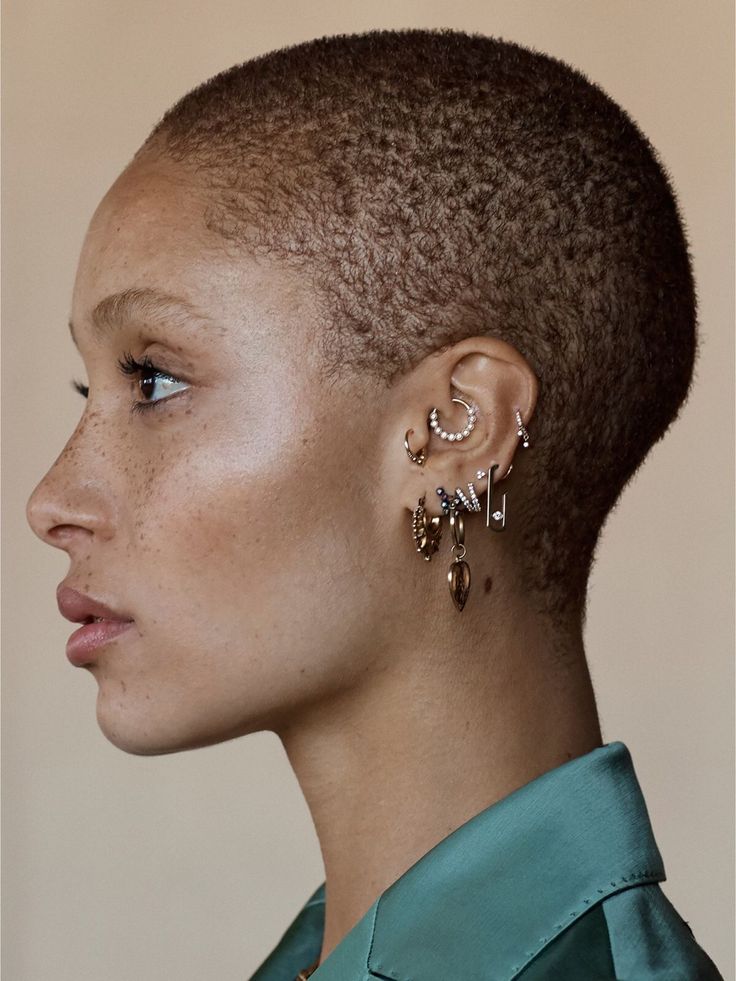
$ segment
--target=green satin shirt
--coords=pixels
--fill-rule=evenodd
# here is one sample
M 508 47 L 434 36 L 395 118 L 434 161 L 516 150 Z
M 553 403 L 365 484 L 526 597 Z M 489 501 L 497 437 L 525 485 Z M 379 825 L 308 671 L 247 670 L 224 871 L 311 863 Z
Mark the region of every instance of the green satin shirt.
M 312 974 L 310 981 L 528 981 L 707 981 L 724 979 L 658 884 L 667 878 L 629 750 L 622 741 L 613 741 L 550 770 L 478 813 L 431 849 L 384 891 Z M 313 893 L 250 981 L 292 981 L 319 957 L 324 929 L 325 882 Z

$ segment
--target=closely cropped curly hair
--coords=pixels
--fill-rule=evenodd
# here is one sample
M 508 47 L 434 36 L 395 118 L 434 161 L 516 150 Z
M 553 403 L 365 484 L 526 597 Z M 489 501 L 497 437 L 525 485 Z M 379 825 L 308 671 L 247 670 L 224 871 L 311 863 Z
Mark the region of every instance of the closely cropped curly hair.
M 194 167 L 213 193 L 207 226 L 243 248 L 300 264 L 323 304 L 326 318 L 317 343 L 328 382 L 370 373 L 380 390 L 436 349 L 476 334 L 497 336 L 516 346 L 539 376 L 540 394 L 529 428 L 533 438 L 524 488 L 515 490 L 514 520 L 524 530 L 519 574 L 544 611 L 555 617 L 584 609 L 587 581 L 600 529 L 627 481 L 676 417 L 689 392 L 697 353 L 696 294 L 686 237 L 670 179 L 655 150 L 627 113 L 580 71 L 544 53 L 498 38 L 452 30 L 406 29 L 323 37 L 263 54 L 219 73 L 186 94 L 162 116 L 137 154 L 156 153 Z

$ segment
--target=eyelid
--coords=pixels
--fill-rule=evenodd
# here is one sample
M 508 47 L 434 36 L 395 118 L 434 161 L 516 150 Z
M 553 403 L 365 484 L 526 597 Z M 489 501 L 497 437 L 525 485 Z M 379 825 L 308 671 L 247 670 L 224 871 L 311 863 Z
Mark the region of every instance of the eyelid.
M 147 353 L 138 361 L 129 351 L 125 351 L 120 359 L 116 360 L 117 367 L 124 376 L 138 376 L 139 385 L 144 378 L 160 379 L 170 381 L 176 384 L 180 383 L 187 386 L 185 389 L 171 393 L 163 398 L 134 400 L 131 405 L 131 411 L 138 412 L 159 407 L 168 402 L 176 396 L 188 392 L 190 387 L 188 382 L 155 363 Z M 76 380 L 72 380 L 72 387 L 85 398 L 89 398 L 89 387 Z
M 138 361 L 130 352 L 126 351 L 121 358 L 116 361 L 119 369 L 125 376 L 137 376 L 139 384 L 145 378 L 161 379 L 183 384 L 188 386 L 182 391 L 174 392 L 160 399 L 134 399 L 131 405 L 131 411 L 139 413 L 152 409 L 162 407 L 173 398 L 189 390 L 189 383 L 156 364 L 147 353 Z

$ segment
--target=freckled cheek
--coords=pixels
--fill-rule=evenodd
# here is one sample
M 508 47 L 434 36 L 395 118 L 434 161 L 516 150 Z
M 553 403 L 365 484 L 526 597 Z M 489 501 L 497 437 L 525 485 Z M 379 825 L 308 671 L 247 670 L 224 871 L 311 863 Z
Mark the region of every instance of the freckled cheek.
M 163 601 L 169 613 L 160 612 L 168 619 L 170 615 L 198 616 L 220 610 L 225 619 L 232 618 L 233 609 L 248 608 L 252 612 L 282 602 L 304 573 L 306 590 L 316 561 L 327 561 L 335 539 L 330 509 L 319 505 L 321 461 L 305 447 L 300 457 L 269 462 L 267 471 L 254 472 L 242 455 L 238 458 L 233 446 L 210 443 L 174 457 L 162 457 L 149 473 L 141 469 L 137 495 L 135 560 L 143 581 L 149 581 L 158 601 Z

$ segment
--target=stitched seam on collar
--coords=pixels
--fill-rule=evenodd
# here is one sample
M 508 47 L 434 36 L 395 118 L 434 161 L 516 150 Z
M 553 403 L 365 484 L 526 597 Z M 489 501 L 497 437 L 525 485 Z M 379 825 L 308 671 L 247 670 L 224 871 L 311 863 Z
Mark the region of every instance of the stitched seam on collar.
M 381 898 L 380 896 L 375 905 L 371 927 L 371 937 L 366 956 L 365 967 L 369 976 L 376 977 L 385 978 L 386 976 L 382 974 L 376 974 L 370 966 L 370 963 L 375 940 L 376 924 L 378 909 L 380 905 Z M 393 974 L 389 976 L 391 981 L 398 981 Z
M 651 870 L 635 870 L 627 876 L 623 876 L 619 879 L 610 881 L 610 885 L 583 899 L 582 906 L 563 917 L 553 930 L 548 937 L 540 938 L 538 945 L 535 949 L 525 952 L 523 962 L 513 968 L 508 981 L 513 981 L 517 976 L 542 949 L 555 939 L 578 918 L 609 896 L 630 886 L 640 884 L 646 881 L 662 881 L 665 876 L 664 869 L 659 867 Z

